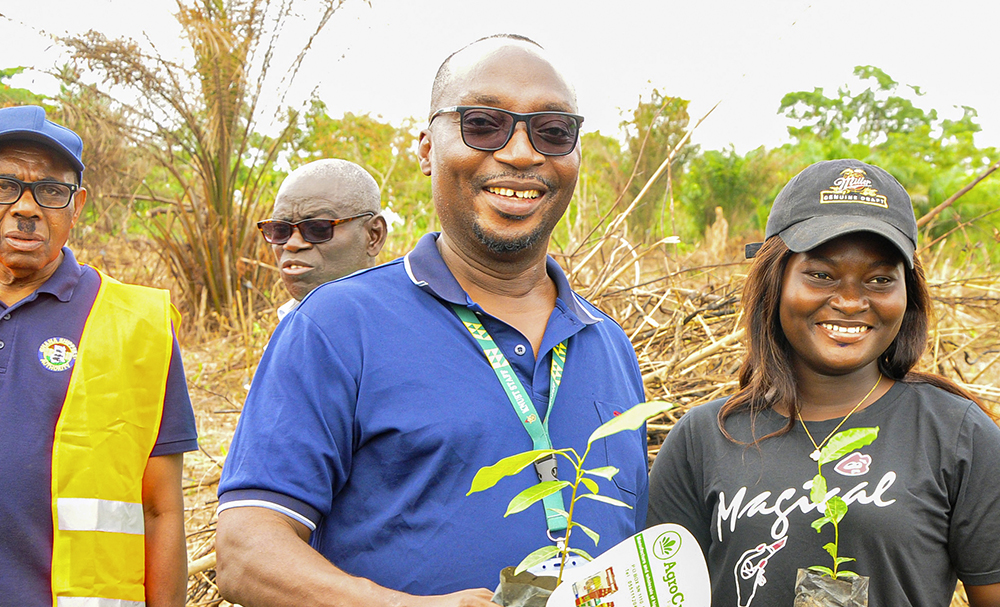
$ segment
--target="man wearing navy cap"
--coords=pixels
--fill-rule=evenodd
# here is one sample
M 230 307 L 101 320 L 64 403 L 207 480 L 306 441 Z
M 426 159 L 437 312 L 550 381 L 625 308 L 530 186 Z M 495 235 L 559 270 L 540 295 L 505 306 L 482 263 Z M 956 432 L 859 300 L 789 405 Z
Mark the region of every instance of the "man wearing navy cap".
M 185 603 L 186 566 L 181 483 L 183 453 L 197 448 L 194 420 L 172 324 L 173 311 L 166 291 L 122 284 L 77 261 L 65 243 L 86 202 L 86 190 L 81 187 L 83 142 L 77 134 L 48 120 L 40 106 L 0 108 L 0 489 L 0 595 L 4 604 L 24 606 L 179 607 Z

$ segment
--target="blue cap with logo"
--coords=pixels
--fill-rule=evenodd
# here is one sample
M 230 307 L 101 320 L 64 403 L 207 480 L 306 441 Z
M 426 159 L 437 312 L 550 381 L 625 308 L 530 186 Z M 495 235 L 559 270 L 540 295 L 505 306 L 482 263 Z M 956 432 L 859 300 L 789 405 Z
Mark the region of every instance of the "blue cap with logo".
M 765 239 L 778 235 L 788 248 L 795 252 L 805 252 L 842 235 L 857 232 L 873 232 L 889 240 L 901 253 L 908 266 L 912 269 L 917 240 L 918 230 L 911 200 L 904 188 L 896 179 L 882 168 L 851 159 L 821 161 L 808 167 L 793 178 L 776 197 L 768 217 Z M 747 257 L 753 257 L 760 245 L 747 245 Z
M 39 106 L 16 106 L 0 109 L 0 142 L 12 140 L 25 140 L 44 144 L 62 153 L 77 172 L 78 178 L 82 178 L 84 167 L 82 160 L 83 141 L 74 131 L 46 119 L 45 109 Z

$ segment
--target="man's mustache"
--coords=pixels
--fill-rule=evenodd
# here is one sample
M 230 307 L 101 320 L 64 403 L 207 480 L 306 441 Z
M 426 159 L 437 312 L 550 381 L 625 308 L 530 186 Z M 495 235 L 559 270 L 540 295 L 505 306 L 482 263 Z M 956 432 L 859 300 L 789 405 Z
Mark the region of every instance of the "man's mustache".
M 35 229 L 35 220 L 26 218 L 17 218 L 17 227 L 18 231 L 25 233 L 30 234 L 34 233 Z

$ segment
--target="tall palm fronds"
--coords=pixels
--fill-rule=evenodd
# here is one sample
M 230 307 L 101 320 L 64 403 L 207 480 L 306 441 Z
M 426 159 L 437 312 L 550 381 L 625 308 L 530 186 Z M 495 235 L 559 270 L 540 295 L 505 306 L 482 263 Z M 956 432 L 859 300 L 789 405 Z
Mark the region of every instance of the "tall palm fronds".
M 204 313 L 207 306 L 223 317 L 242 305 L 241 288 L 269 288 L 274 276 L 263 276 L 258 265 L 241 261 L 256 258 L 259 241 L 254 229 L 255 221 L 266 214 L 264 194 L 274 185 L 271 168 L 282 146 L 296 127 L 297 112 L 285 109 L 277 136 L 261 136 L 261 94 L 266 90 L 287 90 L 306 52 L 344 0 L 320 0 L 319 14 L 312 31 L 277 86 L 268 76 L 277 45 L 296 0 L 178 0 L 177 20 L 192 52 L 190 66 L 165 59 L 151 43 L 148 51 L 132 40 L 111 40 L 97 31 L 62 39 L 76 61 L 100 77 L 102 87 L 91 86 L 122 108 L 121 132 L 149 154 L 160 171 L 152 173 L 141 186 L 144 196 L 160 205 L 149 213 L 149 227 L 181 288 L 185 307 Z

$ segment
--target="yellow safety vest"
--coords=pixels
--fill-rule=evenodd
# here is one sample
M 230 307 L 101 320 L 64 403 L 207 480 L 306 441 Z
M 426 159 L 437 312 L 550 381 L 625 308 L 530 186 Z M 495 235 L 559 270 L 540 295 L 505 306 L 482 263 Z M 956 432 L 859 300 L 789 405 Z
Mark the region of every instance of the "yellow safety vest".
M 170 304 L 168 291 L 123 284 L 101 273 L 101 286 L 84 327 L 65 400 L 55 431 L 52 458 L 52 515 L 53 519 L 52 590 L 54 607 L 134 607 L 144 605 L 144 515 L 142 501 L 142 481 L 148 458 L 158 435 L 172 349 L 171 318 L 176 312 Z

